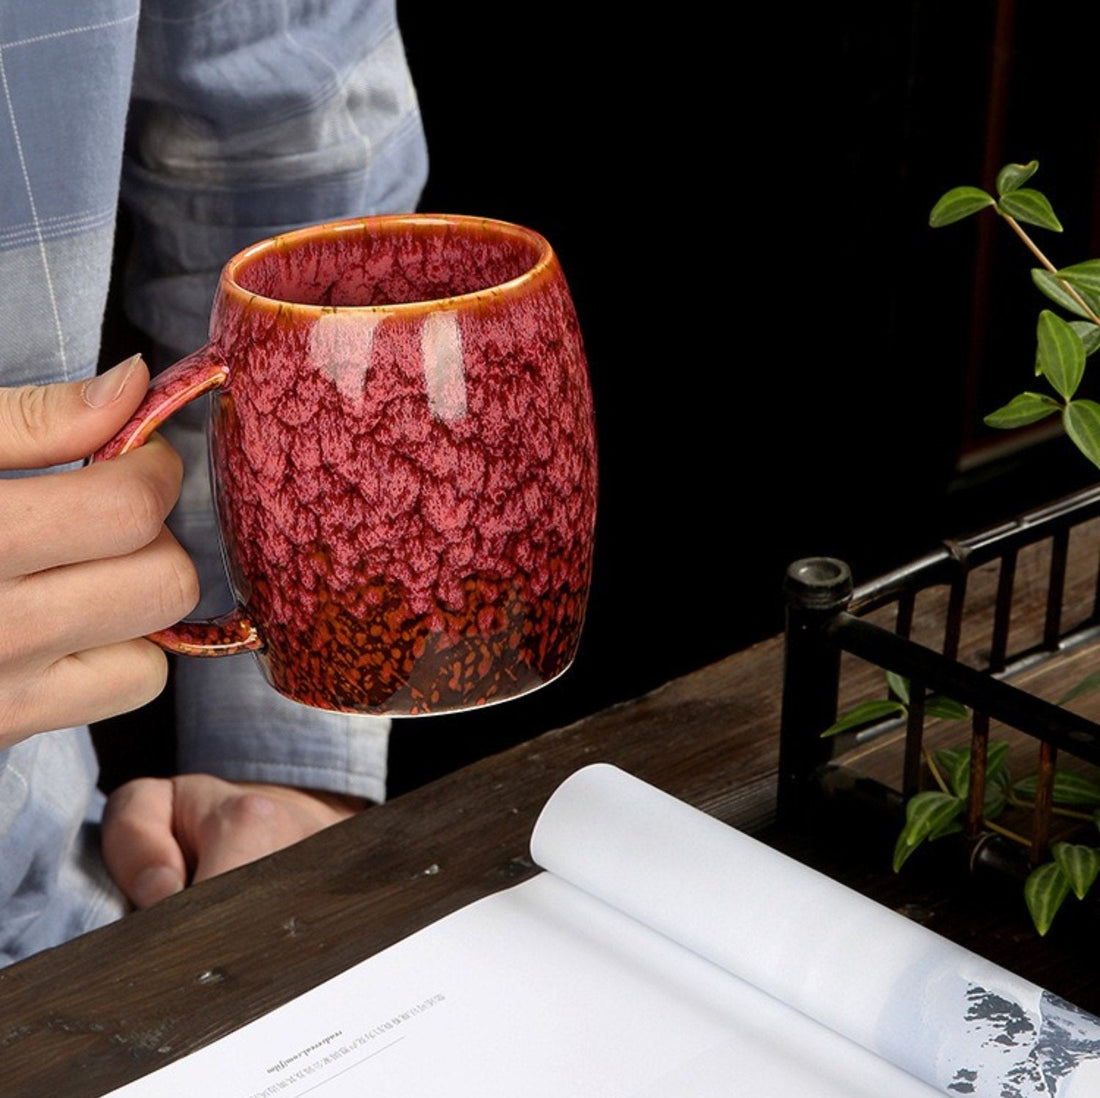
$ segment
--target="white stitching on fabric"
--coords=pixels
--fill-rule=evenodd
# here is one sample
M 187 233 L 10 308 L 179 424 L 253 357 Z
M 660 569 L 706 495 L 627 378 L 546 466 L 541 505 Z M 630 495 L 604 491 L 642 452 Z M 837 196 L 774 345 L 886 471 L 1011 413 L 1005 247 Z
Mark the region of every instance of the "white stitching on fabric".
M 42 218 L 37 225 L 30 223 L 13 226 L 7 230 L 0 230 L 0 249 L 12 248 L 43 239 L 53 239 L 95 229 L 112 224 L 114 219 L 114 210 L 85 212 L 69 215 L 60 215 L 48 218 Z
M 70 377 L 64 330 L 46 247 L 47 235 L 45 226 L 39 217 L 22 141 L 4 61 L 5 52 L 15 48 L 74 35 L 104 30 L 136 21 L 138 16 L 134 13 L 117 19 L 43 34 L 0 44 L 0 82 L 11 126 L 17 156 L 31 212 L 32 228 L 27 240 L 37 242 L 57 338 L 60 363 L 64 379 Z
M 12 129 L 14 141 L 35 228 L 35 235 L 37 240 L 57 336 L 60 362 L 65 377 L 68 378 L 68 366 L 63 329 L 45 245 L 45 240 L 42 234 L 18 125 L 4 63 L 4 50 L 8 47 L 0 47 L 0 79 Z
M 134 14 L 117 19 L 43 34 L 0 44 L 0 51 L 14 47 L 27 45 L 87 32 L 102 30 L 136 21 L 138 16 Z

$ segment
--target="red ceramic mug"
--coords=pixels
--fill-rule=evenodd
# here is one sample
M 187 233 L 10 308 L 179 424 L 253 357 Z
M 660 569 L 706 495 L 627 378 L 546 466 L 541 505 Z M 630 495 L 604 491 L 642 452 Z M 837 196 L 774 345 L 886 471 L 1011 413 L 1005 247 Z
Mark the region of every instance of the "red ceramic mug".
M 590 384 L 578 320 L 558 259 L 544 237 L 519 225 L 473 217 L 415 214 L 376 217 L 311 226 L 259 242 L 230 259 L 220 276 L 206 345 L 159 375 L 132 421 L 92 460 L 109 458 L 140 445 L 174 410 L 210 390 L 210 455 L 219 528 L 236 609 L 218 620 L 183 622 L 151 638 L 183 656 L 219 656 L 254 650 L 269 683 L 283 694 L 309 706 L 360 713 L 415 715 L 461 709 L 515 697 L 554 680 L 572 663 L 578 645 L 590 583 L 597 489 L 596 447 Z

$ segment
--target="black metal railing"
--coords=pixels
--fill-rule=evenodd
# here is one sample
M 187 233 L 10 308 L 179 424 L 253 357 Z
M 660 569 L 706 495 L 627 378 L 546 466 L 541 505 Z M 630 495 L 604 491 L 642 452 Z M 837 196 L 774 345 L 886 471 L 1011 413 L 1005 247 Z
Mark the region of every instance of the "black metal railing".
M 809 558 L 792 563 L 786 576 L 787 620 L 779 767 L 778 811 L 781 821 L 799 814 L 811 789 L 829 772 L 838 741 L 820 736 L 836 719 L 844 652 L 909 680 L 900 796 L 916 793 L 921 781 L 926 696 L 946 695 L 971 709 L 971 777 L 968 797 L 967 834 L 976 837 L 981 827 L 990 720 L 1000 722 L 1038 740 L 1039 759 L 1031 841 L 1033 858 L 1046 846 L 1050 828 L 1055 763 L 1060 750 L 1100 767 L 1100 724 L 1032 694 L 1008 681 L 1021 671 L 1095 638 L 1100 632 L 1100 551 L 1091 545 L 1093 560 L 1085 609 L 1068 620 L 1064 610 L 1069 552 L 1074 531 L 1100 516 L 1100 486 L 1076 494 L 970 538 L 945 543 L 941 549 L 863 587 L 854 589 L 848 565 L 834 558 Z M 1045 601 L 1041 636 L 1012 641 L 1017 565 L 1025 550 L 1043 547 Z M 959 658 L 969 581 L 978 569 L 995 573 L 995 592 L 979 660 Z M 934 587 L 946 594 L 942 636 L 935 646 L 912 640 L 917 599 Z M 886 607 L 894 611 L 892 628 L 870 619 L 869 615 Z M 863 732 L 865 738 L 897 728 L 897 719 Z

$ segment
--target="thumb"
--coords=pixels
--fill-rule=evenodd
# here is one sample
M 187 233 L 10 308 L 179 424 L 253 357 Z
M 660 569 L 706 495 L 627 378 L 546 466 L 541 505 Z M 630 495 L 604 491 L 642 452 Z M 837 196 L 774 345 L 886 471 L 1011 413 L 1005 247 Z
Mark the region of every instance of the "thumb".
M 174 834 L 174 791 L 171 779 L 141 778 L 125 783 L 110 794 L 103 820 L 102 844 L 104 861 L 113 879 L 129 900 L 138 908 L 148 907 L 184 888 L 188 876 L 184 854 Z
M 135 355 L 88 381 L 0 388 L 0 469 L 35 469 L 84 458 L 108 441 L 126 422 L 138 405 L 149 384 L 148 369 L 140 355 Z

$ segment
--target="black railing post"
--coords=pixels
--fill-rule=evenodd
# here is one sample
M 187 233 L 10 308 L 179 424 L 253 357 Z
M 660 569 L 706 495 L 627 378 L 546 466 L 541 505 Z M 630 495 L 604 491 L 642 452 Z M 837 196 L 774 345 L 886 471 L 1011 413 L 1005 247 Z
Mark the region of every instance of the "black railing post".
M 831 758 L 831 744 L 819 736 L 836 719 L 840 669 L 840 646 L 830 637 L 829 624 L 848 606 L 854 588 L 850 570 L 845 562 L 828 556 L 800 559 L 789 566 L 785 577 L 786 619 L 777 801 L 777 818 L 786 823 L 797 818 L 815 772 Z

